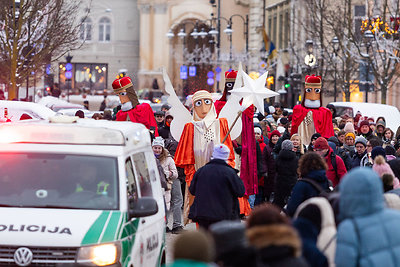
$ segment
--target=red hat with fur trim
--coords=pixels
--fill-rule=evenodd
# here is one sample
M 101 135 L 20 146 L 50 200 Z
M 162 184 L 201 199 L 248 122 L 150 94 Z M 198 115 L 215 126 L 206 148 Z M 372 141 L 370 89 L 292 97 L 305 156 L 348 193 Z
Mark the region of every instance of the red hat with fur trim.
M 225 81 L 228 82 L 235 82 L 237 75 L 237 71 L 233 70 L 231 71 L 229 71 L 225 72 Z
M 112 86 L 113 88 L 115 93 L 117 94 L 122 92 L 126 92 L 126 89 L 130 87 L 133 87 L 133 84 L 131 78 L 127 76 L 126 76 L 119 79 L 114 80 L 113 84 L 112 82 Z
M 279 138 L 281 136 L 280 132 L 277 130 L 272 131 L 270 134 L 269 132 L 268 138 L 271 139 L 273 135 L 277 135 Z
M 305 80 L 305 86 L 308 87 L 321 87 L 322 83 L 322 81 L 321 76 L 310 75 L 306 75 Z

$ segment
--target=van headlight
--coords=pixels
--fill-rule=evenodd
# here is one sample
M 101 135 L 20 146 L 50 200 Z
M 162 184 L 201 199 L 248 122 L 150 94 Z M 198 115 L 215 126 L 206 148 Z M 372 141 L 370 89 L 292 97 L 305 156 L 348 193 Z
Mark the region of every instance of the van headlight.
M 119 259 L 121 253 L 121 247 L 120 243 L 109 243 L 103 244 L 83 247 L 79 248 L 77 260 L 78 263 L 83 264 L 90 266 L 105 266 L 110 265 L 116 263 Z

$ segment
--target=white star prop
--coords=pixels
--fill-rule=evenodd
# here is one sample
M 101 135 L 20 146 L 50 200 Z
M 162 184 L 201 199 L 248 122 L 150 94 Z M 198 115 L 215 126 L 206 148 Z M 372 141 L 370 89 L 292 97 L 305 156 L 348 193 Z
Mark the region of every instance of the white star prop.
M 230 94 L 236 95 L 243 99 L 242 106 L 242 111 L 243 111 L 253 104 L 255 105 L 259 112 L 264 112 L 264 99 L 271 97 L 277 96 L 280 94 L 266 88 L 265 85 L 266 79 L 268 75 L 268 72 L 266 72 L 260 77 L 256 80 L 254 80 L 247 74 L 242 70 L 242 76 L 244 80 L 244 86 L 240 88 L 232 89 Z

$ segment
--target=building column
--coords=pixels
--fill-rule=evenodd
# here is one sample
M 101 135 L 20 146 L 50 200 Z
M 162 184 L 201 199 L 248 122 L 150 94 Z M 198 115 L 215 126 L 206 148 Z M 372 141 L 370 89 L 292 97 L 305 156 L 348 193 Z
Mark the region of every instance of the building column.
M 152 38 L 153 34 L 152 29 L 151 8 L 151 4 L 143 4 L 138 6 L 140 13 L 140 39 L 139 56 L 140 54 L 138 75 L 139 83 L 139 88 L 142 88 L 143 82 L 144 82 L 142 78 L 142 73 L 152 69 L 153 55 L 153 47 Z
M 262 41 L 262 36 L 261 32 L 257 32 L 257 27 L 263 24 L 262 20 L 263 18 L 263 0 L 250 0 L 249 17 L 249 50 L 250 54 L 249 67 L 248 65 L 249 72 L 254 71 L 258 71 L 259 68 L 258 65 L 260 61 L 260 52 Z

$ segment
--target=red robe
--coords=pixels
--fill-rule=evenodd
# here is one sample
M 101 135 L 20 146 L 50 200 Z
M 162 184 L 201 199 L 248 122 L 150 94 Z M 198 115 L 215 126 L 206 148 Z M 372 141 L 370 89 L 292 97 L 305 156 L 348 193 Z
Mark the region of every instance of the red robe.
M 296 105 L 293 109 L 291 135 L 292 135 L 298 132 L 298 128 L 303 121 L 309 111 L 312 111 L 313 117 L 314 126 L 317 133 L 321 134 L 321 137 L 328 138 L 334 135 L 332 120 L 332 113 L 326 107 L 321 107 L 317 109 L 313 109 L 307 108 L 301 105 Z
M 154 115 L 154 113 L 151 107 L 148 103 L 143 103 L 138 105 L 134 108 L 127 111 L 125 111 L 119 110 L 117 114 L 116 115 L 116 121 L 126 121 L 129 114 L 129 117 L 130 121 L 143 124 L 148 129 L 150 129 L 150 127 L 154 127 L 155 131 L 155 136 L 158 136 L 158 129 L 156 121 Z

